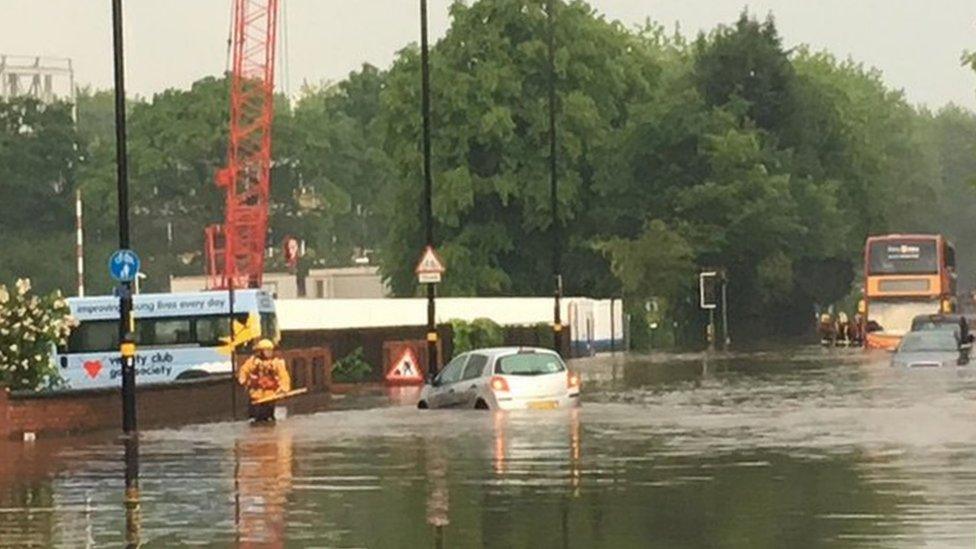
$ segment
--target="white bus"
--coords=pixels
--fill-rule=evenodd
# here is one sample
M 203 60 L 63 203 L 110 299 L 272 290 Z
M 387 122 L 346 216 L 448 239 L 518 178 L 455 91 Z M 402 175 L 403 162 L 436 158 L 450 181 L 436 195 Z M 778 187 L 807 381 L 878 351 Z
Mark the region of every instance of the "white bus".
M 177 380 L 232 373 L 229 341 L 231 309 L 229 292 L 210 292 L 135 295 L 133 299 L 136 345 L 136 381 L 138 385 L 165 383 Z M 69 337 L 67 345 L 56 350 L 53 357 L 66 389 L 85 389 L 121 386 L 121 361 L 119 353 L 119 298 L 112 296 L 67 298 L 71 313 L 78 323 Z M 267 292 L 260 290 L 235 290 L 233 310 L 236 340 L 240 344 L 246 344 L 260 337 L 279 339 L 273 298 Z

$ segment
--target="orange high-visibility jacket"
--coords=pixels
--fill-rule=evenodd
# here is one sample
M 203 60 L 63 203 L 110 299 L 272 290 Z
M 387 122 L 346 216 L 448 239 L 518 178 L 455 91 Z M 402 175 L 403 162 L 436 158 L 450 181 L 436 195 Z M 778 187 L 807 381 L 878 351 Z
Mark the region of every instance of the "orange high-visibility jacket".
M 291 380 L 284 360 L 279 358 L 263 359 L 253 355 L 243 364 L 238 372 L 238 380 L 240 384 L 248 388 L 251 400 L 255 401 L 270 397 L 278 393 L 291 391 Z

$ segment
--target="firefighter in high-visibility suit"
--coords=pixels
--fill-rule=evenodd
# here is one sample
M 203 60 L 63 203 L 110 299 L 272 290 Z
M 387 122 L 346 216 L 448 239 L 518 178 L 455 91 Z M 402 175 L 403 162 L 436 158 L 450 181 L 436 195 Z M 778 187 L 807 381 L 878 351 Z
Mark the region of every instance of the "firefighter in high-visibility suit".
M 249 358 L 241 367 L 238 373 L 238 382 L 248 389 L 251 401 L 249 410 L 251 418 L 257 421 L 268 421 L 274 419 L 274 402 L 258 403 L 257 402 L 291 390 L 291 379 L 283 359 L 274 357 L 274 343 L 267 339 L 262 339 L 254 345 L 255 355 Z

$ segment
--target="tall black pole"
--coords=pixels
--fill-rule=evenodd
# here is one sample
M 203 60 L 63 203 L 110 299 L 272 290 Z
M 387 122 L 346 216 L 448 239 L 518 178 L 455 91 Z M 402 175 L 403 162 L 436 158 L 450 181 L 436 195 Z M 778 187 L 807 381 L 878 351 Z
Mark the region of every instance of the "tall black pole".
M 426 245 L 432 249 L 434 245 L 432 209 L 431 141 L 430 132 L 430 93 L 427 0 L 420 0 L 421 31 L 422 123 L 424 194 L 424 208 L 426 227 Z M 434 283 L 427 283 L 427 340 L 428 372 L 430 376 L 436 375 L 438 368 L 438 337 L 436 329 L 435 288 Z
M 117 156 L 117 188 L 118 210 L 119 248 L 124 250 L 130 248 L 126 134 L 123 41 L 122 0 L 112 0 L 114 66 L 116 142 Z M 134 433 L 137 429 L 135 390 L 134 345 L 132 335 L 132 282 L 123 282 L 120 293 L 120 311 L 119 334 L 122 365 L 123 432 Z
M 554 0 L 548 0 L 546 5 L 548 34 L 548 83 L 549 149 L 550 192 L 552 223 L 552 263 L 554 286 L 554 316 L 553 324 L 554 350 L 561 355 L 563 354 L 562 343 L 562 337 L 561 308 L 560 303 L 562 292 L 561 261 L 561 241 L 560 226 L 558 216 L 556 138 L 556 88 L 555 55 Z

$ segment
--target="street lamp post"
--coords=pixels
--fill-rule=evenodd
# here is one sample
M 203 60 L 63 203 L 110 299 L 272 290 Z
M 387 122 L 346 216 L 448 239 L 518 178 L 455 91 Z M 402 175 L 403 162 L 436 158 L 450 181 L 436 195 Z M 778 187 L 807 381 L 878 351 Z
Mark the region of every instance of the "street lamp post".
M 555 60 L 554 0 L 548 0 L 546 6 L 548 35 L 547 37 L 548 55 L 548 120 L 550 191 L 550 202 L 552 221 L 552 247 L 554 291 L 553 342 L 553 349 L 562 356 L 562 344 L 561 302 L 562 290 L 561 261 L 561 240 L 560 227 L 558 219 L 558 197 L 556 145 L 556 85 Z
M 122 0 L 112 0 L 112 7 L 114 66 L 117 184 L 119 244 L 120 250 L 126 250 L 130 248 L 126 132 L 123 41 Z M 123 431 L 129 435 L 137 430 L 135 387 L 135 346 L 133 341 L 132 308 L 132 282 L 123 282 L 120 291 L 120 309 L 119 334 L 122 371 Z
M 427 0 L 420 0 L 421 34 L 421 58 L 422 132 L 424 195 L 424 205 L 426 237 L 426 246 L 432 250 L 434 245 L 433 230 L 432 203 L 431 147 L 430 124 L 430 87 Z M 426 289 L 427 293 L 427 350 L 428 364 L 427 371 L 429 376 L 437 375 L 438 368 L 438 335 L 436 329 L 435 285 L 429 282 Z

